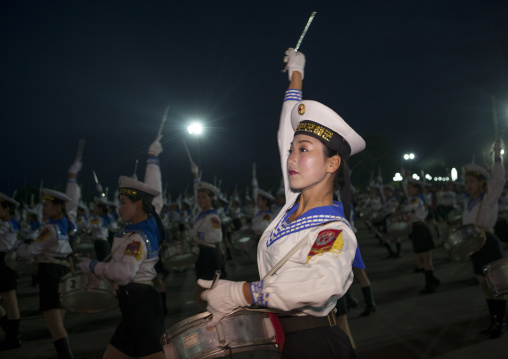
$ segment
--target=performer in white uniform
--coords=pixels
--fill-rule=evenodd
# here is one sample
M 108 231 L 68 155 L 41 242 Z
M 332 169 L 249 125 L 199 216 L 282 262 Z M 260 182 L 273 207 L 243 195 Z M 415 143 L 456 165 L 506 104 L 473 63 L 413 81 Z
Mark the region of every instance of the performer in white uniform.
M 216 287 L 204 293 L 204 297 L 208 302 L 208 309 L 214 316 L 209 326 L 215 326 L 222 317 L 239 307 L 243 307 L 253 303 L 288 313 L 279 315 L 285 332 L 285 342 L 281 358 L 354 358 L 355 354 L 348 338 L 336 324 L 334 309 L 337 299 L 345 294 L 353 279 L 352 265 L 357 247 L 356 238 L 347 220 L 350 215 L 350 182 L 347 161 L 349 156 L 363 150 L 365 142 L 342 118 L 329 108 L 315 101 L 301 101 L 302 95 L 301 91 L 305 59 L 302 53 L 289 49 L 287 55 L 290 83 L 283 104 L 278 135 L 279 148 L 286 195 L 286 204 L 264 233 L 258 245 L 258 267 L 261 281 L 250 283 L 219 280 Z M 301 240 L 303 245 L 273 276 L 264 277 Z M 342 217 L 339 206 L 333 203 L 334 186 L 340 178 L 344 181 L 340 192 L 346 219 Z M 201 285 L 211 287 L 211 281 L 198 280 Z
M 29 259 L 36 259 L 38 263 L 38 273 L 40 293 L 40 309 L 44 314 L 59 359 L 68 358 L 73 358 L 68 338 L 68 334 L 64 325 L 64 309 L 60 308 L 59 285 L 61 278 L 68 273 L 69 262 L 66 258 L 73 252 L 69 242 L 69 237 L 76 233 L 75 219 L 77 212 L 77 206 L 81 192 L 80 188 L 77 184 L 77 175 L 83 165 L 79 159 L 69 169 L 68 181 L 65 193 L 43 188 L 43 217 L 49 221 L 43 227 L 36 241 L 26 244 L 19 240 L 17 242 L 19 256 Z
M 18 348 L 21 344 L 19 333 L 20 315 L 16 294 L 18 273 L 7 266 L 5 262 L 5 257 L 8 252 L 12 250 L 16 241 L 21 226 L 15 216 L 15 209 L 20 205 L 17 201 L 0 192 L 0 296 L 3 300 L 6 310 L 0 306 L 0 325 L 5 333 L 4 341 L 0 343 L 0 351 Z
M 482 268 L 489 263 L 505 257 L 501 245 L 493 230 L 497 220 L 498 210 L 498 204 L 505 182 L 505 170 L 501 158 L 501 152 L 502 144 L 500 140 L 494 144 L 494 163 L 491 169 L 491 174 L 481 166 L 474 164 L 467 164 L 463 169 L 465 176 L 466 189 L 470 196 L 465 203 L 462 221 L 463 225 L 474 224 L 484 230 L 486 235 L 485 245 L 478 251 L 470 256 L 474 272 L 483 291 L 487 302 L 491 321 L 491 326 L 481 332 L 487 334 L 492 338 L 499 338 L 506 328 L 505 314 L 506 310 L 506 301 L 503 296 L 494 298 L 488 287 Z
M 100 262 L 86 258 L 80 259 L 80 266 L 83 271 L 90 271 L 100 277 L 109 279 L 119 284 L 118 297 L 122 318 L 102 358 L 127 358 L 131 357 L 154 358 L 164 358 L 159 340 L 164 331 L 163 310 L 159 293 L 154 289 L 152 280 L 158 275 L 154 267 L 159 260 L 159 247 L 165 236 L 165 231 L 158 214 L 162 207 L 162 198 L 161 175 L 157 156 L 162 152 L 159 136 L 149 147 L 147 164 L 144 183 L 127 176 L 119 176 L 120 194 L 120 215 L 123 222 L 130 223 L 115 236 L 112 248 L 112 257 L 110 262 Z

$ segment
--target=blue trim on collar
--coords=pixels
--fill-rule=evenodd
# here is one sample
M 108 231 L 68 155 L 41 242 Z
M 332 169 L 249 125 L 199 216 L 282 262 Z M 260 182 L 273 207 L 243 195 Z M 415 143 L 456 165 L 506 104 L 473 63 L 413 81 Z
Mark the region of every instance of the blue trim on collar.
M 270 234 L 270 237 L 266 244 L 267 247 L 269 247 L 284 236 L 334 221 L 340 221 L 346 223 L 350 229 L 352 227 L 344 217 L 343 207 L 342 202 L 334 201 L 332 205 L 313 208 L 302 215 L 290 224 L 288 218 L 297 210 L 299 204 L 296 204 L 289 212 L 284 215 Z

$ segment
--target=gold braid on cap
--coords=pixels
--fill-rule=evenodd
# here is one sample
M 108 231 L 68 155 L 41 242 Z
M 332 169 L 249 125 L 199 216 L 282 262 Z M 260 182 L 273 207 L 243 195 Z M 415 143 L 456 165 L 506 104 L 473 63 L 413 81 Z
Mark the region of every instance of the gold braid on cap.
M 486 177 L 481 173 L 477 171 L 466 171 L 466 175 L 479 176 L 483 177 L 484 178 Z
M 133 189 L 129 188 L 121 188 L 120 190 L 120 194 L 122 195 L 126 195 L 135 196 L 137 195 L 137 191 Z
M 52 196 L 46 194 L 46 195 L 43 196 L 43 199 L 46 200 L 53 201 L 51 202 L 55 201 L 56 198 Z

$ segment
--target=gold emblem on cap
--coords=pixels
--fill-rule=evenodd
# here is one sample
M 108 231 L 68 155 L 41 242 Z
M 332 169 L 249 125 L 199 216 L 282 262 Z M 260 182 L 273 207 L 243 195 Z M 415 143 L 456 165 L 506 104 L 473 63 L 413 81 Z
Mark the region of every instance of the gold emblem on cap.
M 305 106 L 302 102 L 298 107 L 298 114 L 300 115 L 304 115 L 306 110 Z

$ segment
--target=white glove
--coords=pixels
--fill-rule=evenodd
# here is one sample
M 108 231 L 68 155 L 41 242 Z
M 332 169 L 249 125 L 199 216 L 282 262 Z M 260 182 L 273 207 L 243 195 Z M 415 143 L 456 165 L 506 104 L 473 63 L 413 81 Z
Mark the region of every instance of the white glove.
M 243 286 L 245 282 L 240 282 L 225 280 L 219 280 L 215 288 L 204 291 L 201 295 L 203 300 L 208 301 L 207 309 L 213 316 L 212 320 L 207 325 L 207 327 L 215 327 L 225 315 L 229 314 L 236 309 L 240 307 L 250 306 L 243 293 Z M 212 284 L 213 280 L 205 280 L 199 279 L 196 284 L 204 288 L 210 288 Z
M 195 176 L 197 179 L 198 175 L 198 166 L 193 162 L 191 162 L 191 171 Z
M 78 266 L 81 270 L 84 273 L 88 273 L 92 272 L 90 268 L 90 264 L 91 262 L 95 262 L 97 261 L 93 261 L 89 258 L 81 257 L 80 256 Z
M 76 175 L 79 173 L 82 168 L 82 161 L 77 159 L 70 167 L 68 171 L 70 173 Z
M 299 71 L 302 75 L 302 81 L 304 77 L 305 58 L 304 54 L 300 52 L 296 51 L 292 48 L 289 48 L 285 53 L 284 62 L 287 63 L 288 75 L 289 80 L 291 81 L 293 71 Z
M 160 140 L 162 137 L 162 135 L 159 135 L 151 145 L 149 146 L 148 153 L 157 156 L 163 151 L 162 144 L 161 146 Z
M 502 139 L 500 139 L 496 141 L 493 146 L 493 149 L 495 157 L 500 157 L 501 153 L 502 148 L 503 150 L 504 145 Z

